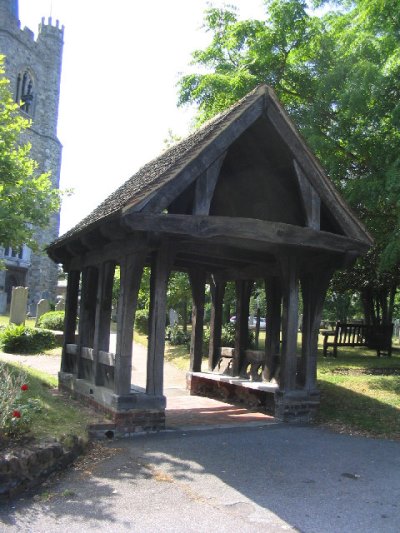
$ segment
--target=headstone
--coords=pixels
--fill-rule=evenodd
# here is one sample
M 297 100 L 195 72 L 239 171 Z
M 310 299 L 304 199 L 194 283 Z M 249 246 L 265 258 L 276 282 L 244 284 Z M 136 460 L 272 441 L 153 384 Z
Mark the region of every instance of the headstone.
M 56 311 L 65 311 L 65 299 L 61 296 L 57 298 L 59 299 L 58 300 L 56 305 L 55 308 Z
M 398 318 L 394 320 L 394 336 L 400 338 L 400 318 L 399 320 Z
M 36 312 L 36 320 L 35 324 L 37 327 L 39 319 L 44 313 L 48 313 L 51 309 L 49 301 L 46 299 L 40 299 L 37 305 Z
M 177 325 L 178 319 L 178 314 L 175 310 L 171 308 L 169 311 L 169 322 L 171 327 L 173 327 L 176 323 Z
M 12 290 L 11 302 L 10 311 L 10 318 L 9 320 L 10 324 L 23 325 L 25 324 L 26 313 L 27 309 L 28 289 L 27 287 L 13 287 Z
M 0 314 L 5 314 L 7 309 L 7 293 L 4 291 L 0 291 Z

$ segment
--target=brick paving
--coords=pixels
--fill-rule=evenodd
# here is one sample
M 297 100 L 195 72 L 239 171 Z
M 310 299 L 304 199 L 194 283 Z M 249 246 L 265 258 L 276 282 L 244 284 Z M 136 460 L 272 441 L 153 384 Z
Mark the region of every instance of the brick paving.
M 267 414 L 247 409 L 243 407 L 225 403 L 220 401 L 209 398 L 197 396 L 182 395 L 182 396 L 167 397 L 166 422 L 167 429 L 192 429 L 196 427 L 204 429 L 214 427 L 221 427 L 245 425 L 262 425 L 276 423 L 275 419 Z

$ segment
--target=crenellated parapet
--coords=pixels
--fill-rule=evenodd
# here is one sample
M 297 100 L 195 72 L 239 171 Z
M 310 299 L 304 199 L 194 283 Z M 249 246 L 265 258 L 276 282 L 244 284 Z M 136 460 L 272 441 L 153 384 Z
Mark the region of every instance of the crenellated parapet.
M 47 22 L 44 16 L 42 18 L 38 28 L 38 41 L 41 39 L 48 39 L 46 38 L 57 39 L 63 42 L 64 29 L 64 25 L 60 25 L 59 19 L 54 22 L 54 25 L 52 17 L 48 17 Z

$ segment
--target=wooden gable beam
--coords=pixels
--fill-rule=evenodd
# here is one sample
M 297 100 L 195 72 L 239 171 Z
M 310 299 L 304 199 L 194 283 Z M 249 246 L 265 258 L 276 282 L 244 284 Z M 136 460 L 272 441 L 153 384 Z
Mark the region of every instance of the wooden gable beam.
M 193 215 L 208 215 L 210 210 L 210 206 L 220 171 L 227 152 L 224 152 L 220 157 L 216 159 L 196 181 L 195 188 L 195 195 L 193 209 Z
M 281 107 L 276 97 L 270 89 L 268 93 L 266 116 L 272 124 L 299 164 L 304 171 L 313 186 L 340 227 L 347 236 L 364 242 L 370 247 L 373 243 L 372 239 L 369 235 L 366 230 L 351 212 L 349 208 L 341 197 L 325 174 L 322 168 L 303 141 L 285 112 Z
M 124 215 L 123 220 L 124 225 L 134 231 L 157 231 L 163 233 L 194 237 L 199 239 L 219 241 L 228 244 L 234 242 L 237 247 L 248 247 L 255 250 L 266 251 L 280 245 L 296 247 L 300 249 L 318 249 L 333 252 L 345 253 L 349 251 L 364 252 L 369 247 L 365 242 L 327 232 L 276 222 L 270 222 L 254 219 L 238 217 L 234 218 L 219 216 L 178 215 L 164 214 L 160 215 L 139 213 L 133 213 Z
M 182 157 L 177 170 L 171 173 L 171 177 L 166 180 L 159 188 L 148 195 L 141 201 L 132 206 L 128 204 L 123 210 L 124 213 L 143 211 L 159 213 L 165 209 L 188 187 L 219 158 L 225 153 L 231 144 L 261 116 L 264 108 L 264 97 L 259 95 L 253 103 L 243 111 L 240 106 L 235 112 L 229 125 L 222 129 L 217 133 L 213 133 L 212 138 L 208 143 L 200 143 L 201 147 L 194 150 L 185 157 Z
M 306 226 L 316 230 L 320 230 L 320 217 L 321 201 L 319 196 L 304 174 L 296 159 L 293 162 L 298 182 L 301 197 L 306 220 Z

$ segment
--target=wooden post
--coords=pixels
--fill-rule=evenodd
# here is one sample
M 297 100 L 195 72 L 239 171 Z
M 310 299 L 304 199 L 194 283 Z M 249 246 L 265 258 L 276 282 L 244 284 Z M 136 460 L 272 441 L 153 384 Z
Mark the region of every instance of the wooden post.
M 88 367 L 90 363 L 84 363 L 82 356 L 82 348 L 93 348 L 96 307 L 96 297 L 98 281 L 98 268 L 91 266 L 84 269 L 82 273 L 82 282 L 80 308 L 79 323 L 78 377 L 93 380 L 93 374 L 92 369 Z
M 236 318 L 235 341 L 235 354 L 232 368 L 233 376 L 238 376 L 242 370 L 242 367 L 244 359 L 244 352 L 247 348 L 248 342 L 249 327 L 248 326 L 249 302 L 252 284 L 247 280 L 239 280 L 235 282 L 236 286 Z
M 330 280 L 333 274 L 333 270 L 328 267 L 319 271 L 314 273 L 310 273 L 303 276 L 301 280 L 303 303 L 302 345 L 302 353 L 300 369 L 299 382 L 307 391 L 312 391 L 316 389 L 317 358 L 318 348 L 318 337 L 323 305 Z
M 202 360 L 203 336 L 204 315 L 205 293 L 206 272 L 203 269 L 197 268 L 189 271 L 189 276 L 191 287 L 193 301 L 192 306 L 192 327 L 190 351 L 190 364 L 189 371 L 194 372 L 200 372 Z
M 115 263 L 111 262 L 106 262 L 101 265 L 100 269 L 97 296 L 97 302 L 95 324 L 95 329 L 93 347 L 93 353 L 95 372 L 95 385 L 104 385 L 103 381 L 100 364 L 98 360 L 100 350 L 107 352 L 109 351 L 110 330 L 110 326 L 112 306 L 112 293 L 115 267 Z
M 280 377 L 280 390 L 286 392 L 296 390 L 297 356 L 298 313 L 298 289 L 297 268 L 296 259 L 293 257 L 284 257 L 280 259 L 282 274 L 283 310 L 282 315 L 282 347 Z
M 132 358 L 132 350 L 134 322 L 137 300 L 143 269 L 147 254 L 147 250 L 141 250 L 124 257 L 120 264 L 120 294 L 117 315 L 117 335 L 114 382 L 114 392 L 119 395 L 129 394 L 131 386 Z
M 75 344 L 76 336 L 75 334 L 77 322 L 78 302 L 80 275 L 80 271 L 71 271 L 68 273 L 67 284 L 67 288 L 65 308 L 64 331 L 64 338 L 62 355 L 61 370 L 63 372 L 72 372 L 74 368 L 74 364 L 70 361 L 70 357 L 66 351 L 66 344 Z
M 211 293 L 211 305 L 210 328 L 209 354 L 208 365 L 209 371 L 213 371 L 218 362 L 219 356 L 219 350 L 221 346 L 222 320 L 224 295 L 226 286 L 226 282 L 215 281 L 213 278 L 210 285 Z
M 278 357 L 280 353 L 280 339 L 281 317 L 281 308 L 282 292 L 280 280 L 276 277 L 271 277 L 265 280 L 266 300 L 266 331 L 265 354 L 265 365 L 263 371 L 263 380 L 270 381 L 275 376 Z
M 169 274 L 173 263 L 174 251 L 172 250 L 169 242 L 165 241 L 159 250 L 154 254 L 152 264 L 150 286 L 150 303 L 149 326 L 147 372 L 146 393 L 150 395 L 163 395 L 163 373 L 165 341 L 166 309 L 166 296 Z

